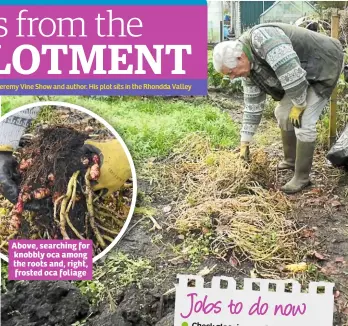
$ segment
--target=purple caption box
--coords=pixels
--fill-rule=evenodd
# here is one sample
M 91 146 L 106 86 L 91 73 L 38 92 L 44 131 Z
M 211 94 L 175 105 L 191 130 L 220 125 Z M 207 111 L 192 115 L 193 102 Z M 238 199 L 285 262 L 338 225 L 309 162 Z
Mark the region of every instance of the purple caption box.
M 0 22 L 0 95 L 89 95 L 182 96 L 207 95 L 207 33 L 208 11 L 206 5 L 164 5 L 155 6 L 114 5 L 100 6 L 76 6 L 56 6 L 53 11 L 50 6 L 2 6 L 1 16 L 6 20 Z
M 93 245 L 92 240 L 9 240 L 9 280 L 92 280 L 93 275 Z
M 21 56 L 17 59 L 24 70 L 29 70 L 25 76 L 26 82 L 31 79 L 46 79 L 53 80 L 53 84 L 60 79 L 92 79 L 98 81 L 107 77 L 117 80 L 135 79 L 140 80 L 152 79 L 156 80 L 167 79 L 207 79 L 207 5 L 197 6 L 170 6 L 166 5 L 156 6 L 117 6 L 113 5 L 103 6 L 72 6 L 55 6 L 53 11 L 51 6 L 1 6 L 1 17 L 5 17 L 7 24 L 0 20 L 0 26 L 6 27 L 6 33 L 0 27 L 0 72 L 5 69 L 6 65 L 12 65 L 10 73 L 1 73 L 2 79 L 23 81 L 24 75 L 16 70 L 12 61 L 15 51 L 26 45 L 30 44 L 31 51 L 27 49 L 20 51 Z M 152 70 L 147 60 L 143 59 L 143 67 L 139 67 L 138 63 L 143 57 L 142 52 L 139 60 L 139 51 L 134 46 L 145 46 L 155 59 L 158 52 L 161 59 L 160 72 Z M 72 52 L 71 46 L 78 46 L 81 53 L 88 59 L 94 59 L 93 65 L 85 74 L 79 61 L 78 67 L 79 73 L 71 73 L 76 54 Z M 65 50 L 58 50 L 57 57 L 53 58 L 50 49 L 43 54 L 42 46 L 60 45 Z M 95 58 L 91 57 L 92 49 L 97 45 L 104 47 Z M 116 53 L 112 52 L 110 46 L 128 46 L 119 50 L 116 63 Z M 49 74 L 52 63 L 59 67 L 60 73 Z M 33 65 L 33 52 L 38 56 L 37 69 L 30 69 Z M 103 69 L 105 73 L 95 73 L 97 60 Z M 116 68 L 125 71 L 118 73 L 110 73 L 113 61 Z M 173 50 L 173 46 L 188 46 L 191 50 Z M 187 71 L 178 73 L 180 69 L 176 66 L 175 62 L 182 61 L 182 69 Z M 33 18 L 37 19 L 31 31 L 29 20 Z M 65 22 L 60 24 L 60 19 L 73 19 L 74 23 Z M 135 73 L 138 68 L 144 69 L 147 73 Z M 154 45 L 163 47 L 156 50 Z M 172 70 L 178 70 L 174 75 Z M 140 27 L 126 27 L 134 25 Z

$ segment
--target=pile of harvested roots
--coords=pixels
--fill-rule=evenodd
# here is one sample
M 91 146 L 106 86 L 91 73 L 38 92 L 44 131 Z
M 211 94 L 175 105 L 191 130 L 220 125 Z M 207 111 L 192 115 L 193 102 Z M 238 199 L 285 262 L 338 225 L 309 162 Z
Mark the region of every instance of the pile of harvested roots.
M 153 163 L 148 172 L 150 177 L 158 181 L 153 190 L 156 196 L 167 192 L 173 194 L 175 204 L 168 221 L 169 225 L 180 233 L 185 234 L 211 234 L 211 251 L 220 257 L 227 258 L 232 255 L 242 261 L 247 260 L 253 263 L 261 275 L 274 278 L 279 276 L 279 265 L 297 262 L 302 258 L 298 237 L 299 230 L 295 222 L 289 219 L 287 215 L 291 210 L 291 205 L 286 196 L 275 188 L 276 178 L 272 166 L 265 152 L 261 150 L 253 151 L 252 163 L 247 164 L 239 158 L 239 152 L 213 149 L 208 139 L 198 134 L 193 134 L 183 141 L 171 156 L 164 161 Z

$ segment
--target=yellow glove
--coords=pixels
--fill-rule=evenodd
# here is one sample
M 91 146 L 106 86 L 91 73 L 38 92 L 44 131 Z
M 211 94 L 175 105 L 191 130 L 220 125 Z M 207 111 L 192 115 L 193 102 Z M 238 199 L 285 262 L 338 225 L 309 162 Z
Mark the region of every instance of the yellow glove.
M 305 107 L 301 108 L 294 106 L 291 110 L 289 116 L 290 121 L 294 127 L 299 128 L 301 128 L 301 122 L 302 116 L 305 110 Z
M 250 160 L 250 155 L 249 142 L 243 142 L 241 143 L 240 152 L 240 158 L 241 158 L 246 161 L 249 162 Z
M 14 150 L 12 146 L 8 145 L 0 145 L 0 152 L 13 152 L 13 150 Z
M 125 152 L 118 140 L 114 139 L 101 142 L 102 141 L 93 141 L 89 140 L 85 141 L 85 150 L 87 149 L 91 152 L 95 152 L 99 154 L 100 158 L 100 175 L 95 185 L 93 185 L 93 190 L 98 191 L 104 189 L 108 191 L 103 195 L 109 195 L 116 191 L 120 189 L 129 178 L 131 178 L 131 171 L 130 164 L 127 157 Z

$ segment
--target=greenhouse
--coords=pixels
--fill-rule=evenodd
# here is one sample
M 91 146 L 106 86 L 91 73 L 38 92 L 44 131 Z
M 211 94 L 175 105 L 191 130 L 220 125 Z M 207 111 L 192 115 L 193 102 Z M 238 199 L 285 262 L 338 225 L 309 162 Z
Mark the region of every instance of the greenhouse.
M 294 24 L 296 20 L 304 16 L 310 15 L 316 12 L 315 8 L 307 1 L 278 1 L 272 5 L 270 8 L 260 15 L 260 23 L 277 22 L 287 23 Z

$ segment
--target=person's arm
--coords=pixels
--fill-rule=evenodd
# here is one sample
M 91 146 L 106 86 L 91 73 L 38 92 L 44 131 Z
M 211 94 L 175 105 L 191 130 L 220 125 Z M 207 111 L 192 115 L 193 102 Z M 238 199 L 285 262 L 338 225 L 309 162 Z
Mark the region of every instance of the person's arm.
M 24 133 L 26 128 L 30 126 L 31 122 L 35 119 L 40 111 L 41 107 L 37 107 L 28 109 L 15 113 L 8 117 L 0 123 L 0 151 L 9 151 L 11 152 L 17 148 L 19 144 L 21 138 Z
M 243 81 L 244 103 L 244 108 L 242 124 L 241 135 L 241 157 L 246 160 L 249 160 L 249 144 L 253 137 L 256 132 L 261 120 L 266 98 L 266 94 L 256 85 L 248 78 L 244 78 Z
M 33 119 L 35 119 L 41 108 L 33 108 L 18 112 L 5 119 L 4 121 L 0 122 L 0 193 L 7 199 L 13 203 L 16 203 L 19 191 L 16 181 L 16 169 L 17 163 L 12 154 L 14 150 L 18 147 L 21 137 Z
M 266 94 L 256 85 L 249 79 L 245 78 L 243 81 L 244 103 L 244 107 L 242 127 L 241 134 L 241 142 L 250 142 L 256 132 L 261 120 L 262 115 L 264 108 L 266 98 Z
M 291 100 L 293 104 L 293 108 L 289 116 L 291 121 L 296 127 L 300 127 L 300 119 L 307 104 L 306 100 L 307 94 L 307 89 L 309 84 L 306 78 L 306 72 L 301 66 L 299 58 L 297 54 L 294 50 L 291 41 L 281 29 L 276 27 L 265 27 L 256 29 L 252 34 L 251 39 L 255 51 L 272 67 L 284 90 Z

